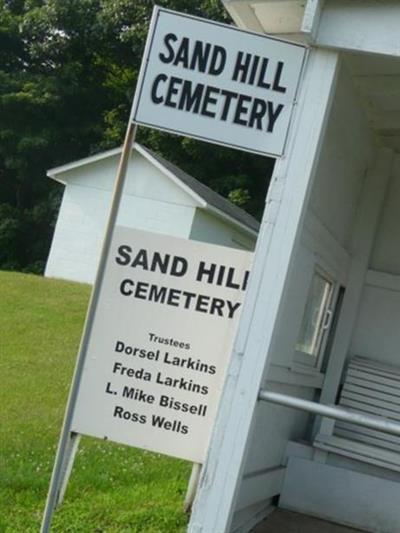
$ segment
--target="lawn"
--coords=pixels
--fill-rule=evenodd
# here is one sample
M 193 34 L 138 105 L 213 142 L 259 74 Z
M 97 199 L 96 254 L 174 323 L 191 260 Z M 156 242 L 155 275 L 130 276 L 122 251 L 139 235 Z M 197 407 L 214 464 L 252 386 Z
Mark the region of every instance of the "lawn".
M 0 532 L 35 532 L 39 530 L 61 425 L 90 291 L 86 285 L 9 272 L 0 272 L 0 370 L 1 374 L 0 401 Z M 90 438 L 82 438 L 64 503 L 55 513 L 52 531 L 77 533 L 148 532 L 157 533 L 180 532 L 185 530 L 186 517 L 182 510 L 183 501 L 191 466 L 189 463 L 148 452 Z

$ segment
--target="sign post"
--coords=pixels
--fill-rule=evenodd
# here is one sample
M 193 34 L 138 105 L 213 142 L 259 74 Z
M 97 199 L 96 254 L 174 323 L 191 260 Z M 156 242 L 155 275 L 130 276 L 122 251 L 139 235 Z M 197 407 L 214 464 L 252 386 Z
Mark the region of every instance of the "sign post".
M 75 406 L 88 345 L 92 331 L 94 316 L 98 304 L 101 286 L 103 281 L 106 263 L 125 181 L 129 158 L 136 135 L 137 127 L 135 123 L 130 120 L 127 129 L 125 137 L 111 202 L 111 206 L 95 281 L 89 305 L 73 378 L 58 447 L 41 527 L 41 533 L 47 533 L 50 529 L 51 521 L 55 508 L 62 499 L 71 470 L 75 454 L 79 441 L 79 435 L 71 430 L 71 422 L 75 410 Z
M 54 510 L 64 493 L 81 433 L 107 438 L 201 463 L 204 459 L 221 387 L 241 302 L 237 295 L 247 286 L 246 253 L 225 249 L 220 258 L 214 246 L 208 257 L 203 245 L 198 247 L 207 258 L 180 254 L 180 244 L 172 244 L 173 251 L 159 250 L 160 243 L 149 249 L 145 236 L 140 249 L 152 253 L 152 259 L 134 253 L 129 230 L 115 227 L 130 155 L 139 124 L 256 153 L 278 157 L 283 153 L 306 51 L 303 46 L 239 30 L 233 27 L 155 7 L 116 179 L 104 241 L 73 378 L 41 528 L 42 533 L 49 531 Z M 175 324 L 182 324 L 178 308 L 187 312 L 183 332 L 170 334 L 171 322 L 154 331 L 138 312 L 133 323 L 125 318 L 137 307 L 131 301 L 152 300 L 151 304 L 170 305 L 169 313 Z M 120 309 L 125 310 L 113 333 L 107 331 L 111 344 L 104 343 L 103 329 L 111 317 L 110 295 L 118 293 Z M 170 339 L 175 352 L 151 346 L 155 339 Z M 201 316 L 211 332 L 200 331 L 196 323 Z M 184 340 L 186 331 L 190 331 L 190 321 L 195 335 L 193 343 Z M 157 270 L 169 279 L 165 284 L 153 277 Z M 209 288 L 201 293 L 199 283 L 208 277 Z M 190 286 L 171 284 L 186 276 Z M 100 404 L 105 417 L 96 416 L 95 402 Z M 140 335 L 134 338 L 129 331 L 130 324 Z M 135 356 L 147 364 L 136 368 Z M 169 439 L 160 439 L 159 431 L 169 433 Z M 221 319 L 231 326 L 221 329 Z M 152 312 L 148 307 L 144 314 L 152 318 Z M 198 473 L 197 468 L 192 477 L 194 485 Z M 142 278 L 134 276 L 142 268 Z

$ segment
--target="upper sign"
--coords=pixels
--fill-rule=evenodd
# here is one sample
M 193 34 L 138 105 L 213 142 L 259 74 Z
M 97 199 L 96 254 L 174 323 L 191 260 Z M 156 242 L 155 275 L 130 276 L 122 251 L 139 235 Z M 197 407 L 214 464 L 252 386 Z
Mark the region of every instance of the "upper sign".
M 306 49 L 301 45 L 243 31 L 234 27 L 155 7 L 132 110 L 132 118 L 136 123 L 211 142 L 261 154 L 276 156 L 282 155 Z
M 199 462 L 204 460 L 246 287 L 252 254 L 244 251 L 149 233 L 116 226 L 97 307 L 72 424 L 72 431 L 99 437 Z

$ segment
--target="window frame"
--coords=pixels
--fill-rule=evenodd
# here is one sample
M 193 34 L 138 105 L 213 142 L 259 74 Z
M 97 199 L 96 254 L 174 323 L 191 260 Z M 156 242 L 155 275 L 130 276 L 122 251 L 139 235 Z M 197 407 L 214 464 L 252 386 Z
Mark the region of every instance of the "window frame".
M 340 283 L 336 276 L 329 272 L 319 264 L 315 263 L 305 302 L 294 351 L 294 355 L 292 369 L 297 372 L 320 373 L 326 347 L 332 324 L 332 319 L 334 315 L 336 303 L 340 287 Z M 296 348 L 299 341 L 300 334 L 310 293 L 315 275 L 319 276 L 329 283 L 331 287 L 328 295 L 324 302 L 323 310 L 318 333 L 317 348 L 315 355 L 300 350 Z

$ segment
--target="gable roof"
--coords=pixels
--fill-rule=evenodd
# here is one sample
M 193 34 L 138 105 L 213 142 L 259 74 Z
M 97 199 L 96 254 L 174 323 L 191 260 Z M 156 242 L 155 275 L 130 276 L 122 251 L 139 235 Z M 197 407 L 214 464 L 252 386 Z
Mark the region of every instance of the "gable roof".
M 241 226 L 245 230 L 254 235 L 258 234 L 259 225 L 258 221 L 253 217 L 184 171 L 158 154 L 140 144 L 135 143 L 133 148 L 150 162 L 157 167 L 168 177 L 187 193 L 194 197 L 206 211 L 209 211 L 215 215 Z M 66 164 L 47 171 L 47 176 L 65 185 L 68 182 L 60 176 L 70 170 L 121 154 L 122 148 L 116 148 Z

